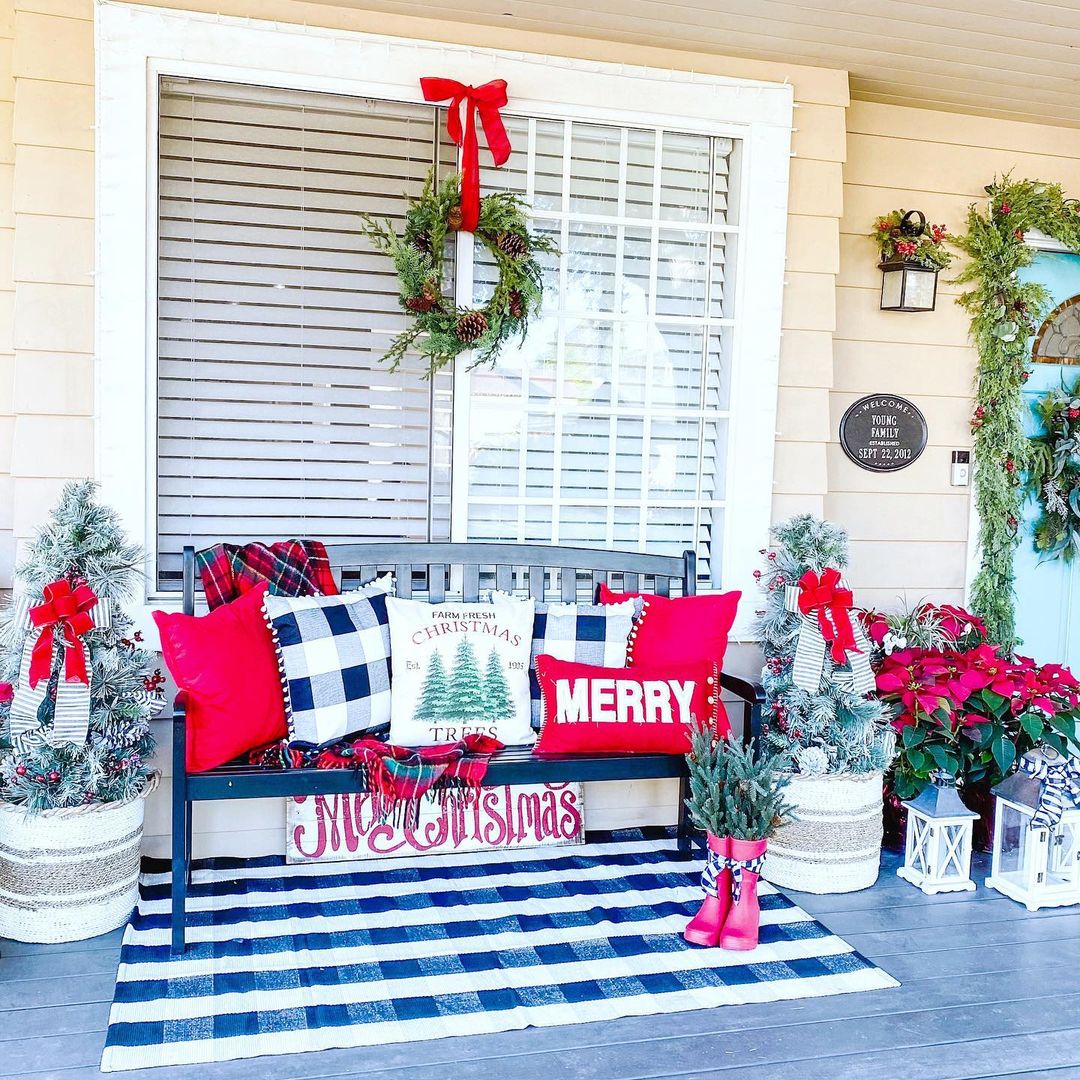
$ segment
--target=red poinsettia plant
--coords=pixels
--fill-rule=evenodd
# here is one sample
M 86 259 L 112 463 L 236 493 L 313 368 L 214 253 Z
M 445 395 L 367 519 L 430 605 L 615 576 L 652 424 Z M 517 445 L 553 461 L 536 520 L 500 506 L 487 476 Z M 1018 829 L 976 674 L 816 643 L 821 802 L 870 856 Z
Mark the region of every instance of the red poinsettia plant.
M 1007 774 L 1018 757 L 1038 744 L 1051 746 L 1064 754 L 1079 748 L 1080 682 L 1061 664 L 1040 665 L 1025 656 L 1009 657 L 998 647 L 984 641 L 968 649 L 955 640 L 943 646 L 902 648 L 882 657 L 876 679 L 880 696 L 895 707 L 893 725 L 898 734 L 898 751 L 893 771 L 893 789 L 902 800 L 916 796 L 926 785 L 938 769 L 971 785 L 986 780 L 994 784 Z M 959 625 L 970 625 L 961 614 Z

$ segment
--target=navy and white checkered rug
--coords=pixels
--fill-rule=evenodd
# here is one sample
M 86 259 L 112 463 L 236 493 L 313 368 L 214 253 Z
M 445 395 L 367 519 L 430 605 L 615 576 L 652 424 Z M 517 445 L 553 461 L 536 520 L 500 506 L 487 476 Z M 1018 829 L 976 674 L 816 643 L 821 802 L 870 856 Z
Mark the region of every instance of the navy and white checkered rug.
M 169 876 L 158 863 L 143 874 L 141 899 L 124 938 L 102 1069 L 110 1071 L 429 1039 L 886 988 L 898 984 L 770 886 L 762 883 L 761 946 L 751 954 L 688 946 L 680 934 L 699 903 L 702 862 L 679 860 L 667 836 L 635 831 L 605 835 L 583 847 L 434 856 L 408 863 L 399 860 L 286 866 L 280 858 L 197 862 L 189 898 L 188 951 L 182 959 L 169 957 Z

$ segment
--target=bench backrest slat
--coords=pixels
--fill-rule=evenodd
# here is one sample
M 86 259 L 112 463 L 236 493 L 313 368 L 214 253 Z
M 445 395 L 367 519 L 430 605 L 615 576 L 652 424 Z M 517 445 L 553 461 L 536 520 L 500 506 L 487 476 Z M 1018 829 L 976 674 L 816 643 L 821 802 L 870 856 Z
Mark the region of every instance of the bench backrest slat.
M 473 603 L 490 588 L 519 593 L 526 590 L 537 601 L 559 599 L 565 602 L 591 600 L 601 582 L 625 591 L 653 591 L 665 596 L 675 594 L 692 595 L 696 590 L 696 555 L 688 550 L 682 557 L 586 548 L 498 543 L 377 542 L 327 545 L 329 560 L 343 588 L 353 588 L 391 570 L 396 576 L 396 594 L 407 599 L 426 585 L 426 599 L 436 604 L 446 601 L 448 587 L 454 597 Z M 184 611 L 194 613 L 196 580 L 194 547 L 184 548 L 183 577 Z M 590 596 L 579 595 L 584 586 L 589 588 Z

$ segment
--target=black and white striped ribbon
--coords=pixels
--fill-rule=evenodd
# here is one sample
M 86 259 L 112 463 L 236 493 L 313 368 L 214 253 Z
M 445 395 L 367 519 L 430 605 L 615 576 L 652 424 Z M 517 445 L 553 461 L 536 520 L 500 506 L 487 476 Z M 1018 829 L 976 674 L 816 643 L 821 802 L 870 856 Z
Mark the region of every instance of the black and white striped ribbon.
M 800 587 L 789 585 L 785 588 L 785 606 L 787 610 L 800 615 L 800 625 L 793 665 L 792 679 L 795 685 L 811 693 L 819 692 L 823 676 L 842 688 L 860 696 L 867 696 L 876 690 L 876 682 L 870 663 L 871 646 L 858 619 L 852 618 L 852 629 L 858 652 L 848 654 L 849 669 L 835 667 L 829 655 L 828 645 L 815 618 L 801 613 L 799 609 Z
M 1080 759 L 1073 757 L 1052 761 L 1038 753 L 1028 753 L 1020 760 L 1019 770 L 1042 782 L 1039 805 L 1032 819 L 1032 826 L 1051 828 L 1057 825 L 1066 810 L 1080 808 Z
M 24 628 L 26 632 L 20 663 L 19 675 L 10 709 L 9 728 L 13 743 L 25 751 L 40 734 L 53 745 L 69 742 L 80 744 L 86 742 L 90 712 L 90 687 L 88 683 L 58 680 L 51 727 L 43 730 L 40 710 L 48 692 L 48 682 L 40 680 L 35 688 L 30 686 L 29 673 L 33 649 L 44 629 L 32 626 L 28 609 L 36 603 L 24 594 L 15 598 L 11 626 Z M 108 628 L 112 622 L 110 600 L 101 599 L 90 613 L 96 629 Z M 56 634 L 52 668 L 55 664 L 56 652 L 66 649 L 62 634 Z M 86 642 L 80 639 L 75 646 L 83 650 L 87 671 L 92 670 Z

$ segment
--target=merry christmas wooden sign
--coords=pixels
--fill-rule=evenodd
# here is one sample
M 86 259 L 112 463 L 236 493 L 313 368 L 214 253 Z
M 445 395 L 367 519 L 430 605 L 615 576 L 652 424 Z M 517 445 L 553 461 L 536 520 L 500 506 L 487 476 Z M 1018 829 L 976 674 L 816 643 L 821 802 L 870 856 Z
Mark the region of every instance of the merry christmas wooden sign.
M 287 800 L 287 862 L 294 863 L 440 854 L 502 848 L 530 848 L 584 843 L 584 803 L 581 783 L 553 783 L 482 788 L 477 795 L 451 792 L 443 799 L 421 801 L 415 826 L 378 818 L 368 793 L 298 796 Z

